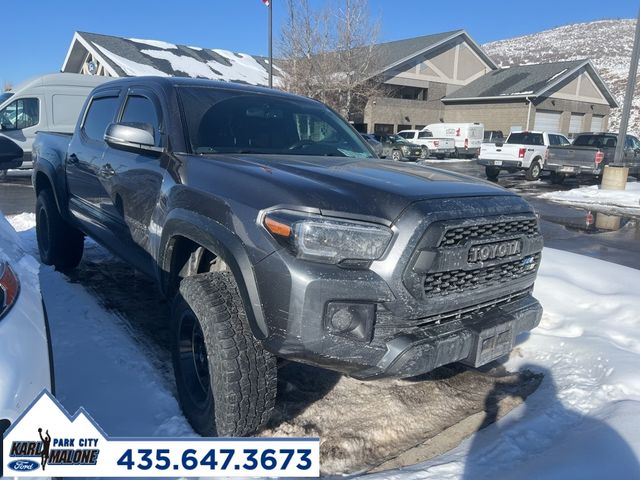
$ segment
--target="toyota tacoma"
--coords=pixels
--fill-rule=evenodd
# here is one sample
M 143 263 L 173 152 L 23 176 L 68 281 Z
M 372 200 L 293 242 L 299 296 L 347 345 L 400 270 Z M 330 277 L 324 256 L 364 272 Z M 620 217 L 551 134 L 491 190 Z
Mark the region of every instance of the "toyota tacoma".
M 190 423 L 203 435 L 248 436 L 264 426 L 274 408 L 278 358 L 316 365 L 362 379 L 415 376 L 456 361 L 477 367 L 509 353 L 517 335 L 538 325 L 543 309 L 531 295 L 543 245 L 533 208 L 519 196 L 486 182 L 428 167 L 381 160 L 347 122 L 318 101 L 268 89 L 193 79 L 139 77 L 112 81 L 96 88 L 87 100 L 73 135 L 39 134 L 34 145 L 37 237 L 42 261 L 64 271 L 76 267 L 82 258 L 84 236 L 89 236 L 153 278 L 172 303 L 172 351 L 179 401 Z

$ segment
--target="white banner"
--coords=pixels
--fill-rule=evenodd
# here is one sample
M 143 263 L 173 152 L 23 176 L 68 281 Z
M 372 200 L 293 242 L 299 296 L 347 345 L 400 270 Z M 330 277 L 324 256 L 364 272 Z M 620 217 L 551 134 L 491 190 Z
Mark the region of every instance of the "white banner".
M 48 392 L 43 392 L 15 424 L 8 429 L 3 438 L 3 474 L 9 477 L 161 477 L 174 476 L 197 477 L 319 477 L 319 438 L 176 438 L 168 439 L 146 438 L 109 438 L 82 408 L 72 418 Z

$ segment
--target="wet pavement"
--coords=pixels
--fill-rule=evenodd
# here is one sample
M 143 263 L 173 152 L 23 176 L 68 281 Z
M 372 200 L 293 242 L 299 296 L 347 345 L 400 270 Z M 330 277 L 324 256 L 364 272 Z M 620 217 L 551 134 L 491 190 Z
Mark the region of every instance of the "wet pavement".
M 620 217 L 558 204 L 538 198 L 540 194 L 551 191 L 566 190 L 596 183 L 582 180 L 579 185 L 576 179 L 568 178 L 563 185 L 554 185 L 545 177 L 535 182 L 526 181 L 522 172 L 511 174 L 502 171 L 497 181 L 499 185 L 519 193 L 530 201 L 540 216 L 542 233 L 547 246 L 585 255 L 640 269 L 640 218 Z M 6 182 L 0 184 L 0 211 L 8 215 L 34 211 L 35 200 L 29 172 L 11 172 Z M 484 179 L 484 168 L 471 161 L 432 161 L 420 163 Z

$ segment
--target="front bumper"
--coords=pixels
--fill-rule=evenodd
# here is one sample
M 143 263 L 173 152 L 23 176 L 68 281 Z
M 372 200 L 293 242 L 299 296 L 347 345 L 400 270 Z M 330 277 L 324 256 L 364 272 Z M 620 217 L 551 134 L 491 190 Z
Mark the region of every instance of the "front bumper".
M 343 269 L 334 265 L 312 264 L 296 259 L 285 250 L 277 251 L 254 266 L 263 309 L 269 330 L 267 338 L 263 340 L 265 347 L 278 356 L 335 370 L 362 379 L 388 376 L 408 377 L 427 372 L 439 366 L 460 361 L 477 367 L 509 352 L 517 335 L 538 325 L 542 312 L 541 305 L 530 295 L 535 273 L 524 278 L 516 278 L 487 288 L 423 298 L 419 296 L 420 280 L 410 285 L 408 270 L 412 270 L 415 258 L 430 238 L 451 221 L 452 211 L 458 206 L 471 224 L 477 223 L 477 218 L 488 212 L 501 221 L 508 216 L 532 215 L 529 205 L 517 197 L 474 198 L 471 202 L 444 200 L 418 202 L 408 209 L 396 223 L 398 233 L 389 254 L 366 270 Z M 335 303 L 370 305 L 375 315 L 360 339 L 332 331 L 329 318 Z M 468 256 L 469 244 L 438 253 L 432 264 L 437 271 L 449 270 Z M 534 254 L 542 248 L 540 236 L 523 239 L 521 258 Z

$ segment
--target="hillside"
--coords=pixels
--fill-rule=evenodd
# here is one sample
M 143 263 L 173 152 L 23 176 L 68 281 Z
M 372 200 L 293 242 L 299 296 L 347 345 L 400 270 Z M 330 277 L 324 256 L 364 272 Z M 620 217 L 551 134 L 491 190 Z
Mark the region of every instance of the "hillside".
M 525 63 L 535 63 L 590 58 L 621 106 L 623 101 L 631 54 L 635 24 L 635 20 L 603 20 L 594 22 L 568 25 L 530 35 L 488 43 L 483 46 L 487 53 L 501 66 Z M 629 131 L 640 135 L 640 93 L 636 87 L 632 109 Z M 619 125 L 622 108 L 612 110 L 610 130 L 615 131 Z

